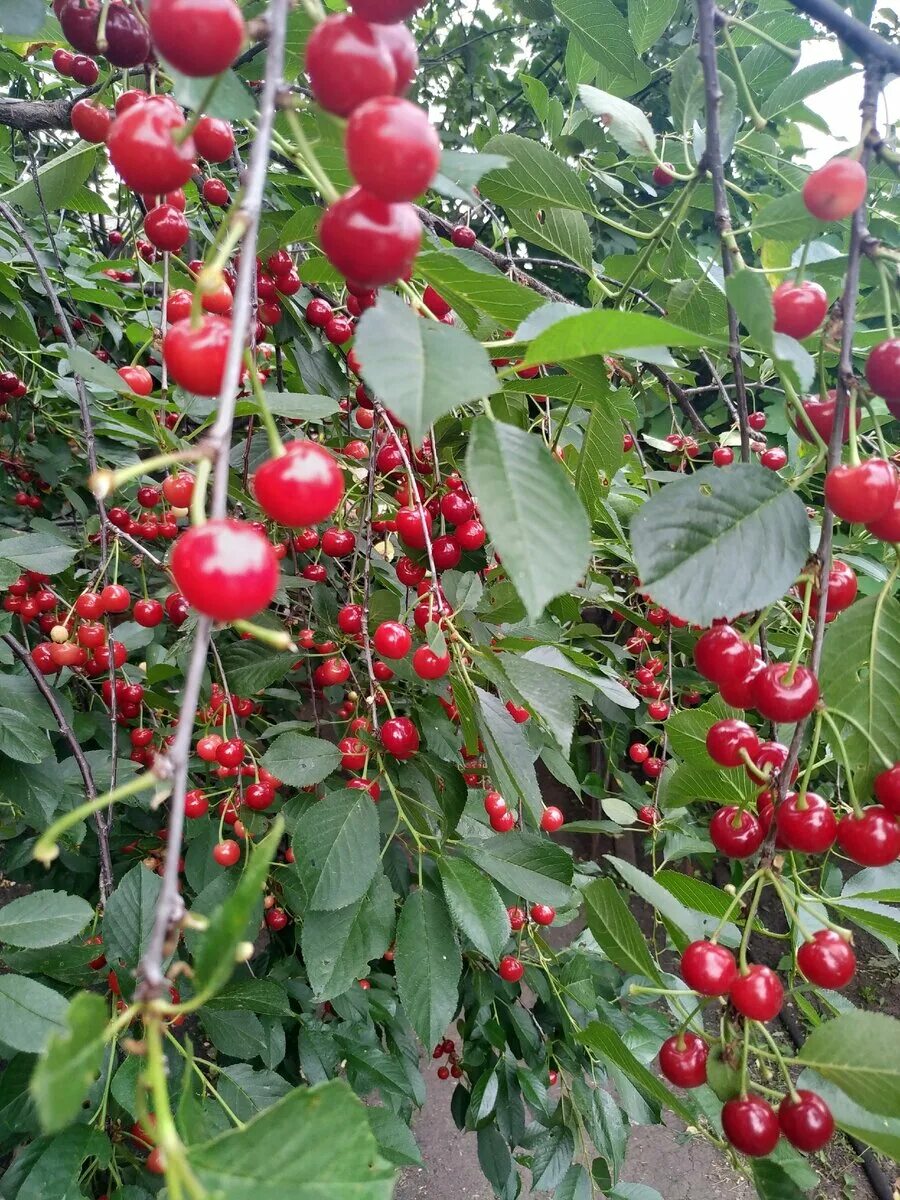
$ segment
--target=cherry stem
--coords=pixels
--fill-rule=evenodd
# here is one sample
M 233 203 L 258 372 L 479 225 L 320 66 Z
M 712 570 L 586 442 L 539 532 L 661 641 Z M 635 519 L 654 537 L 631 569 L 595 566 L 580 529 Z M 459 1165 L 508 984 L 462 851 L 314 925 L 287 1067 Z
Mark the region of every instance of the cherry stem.
M 812 239 L 812 234 L 809 234 L 805 241 L 802 249 L 800 261 L 795 279 L 795 283 L 799 284 L 803 282 L 810 247 Z
M 92 814 L 102 811 L 116 802 L 152 788 L 162 787 L 164 793 L 167 789 L 162 779 L 150 770 L 112 790 L 92 798 L 57 819 L 40 837 L 32 849 L 32 856 L 47 866 L 59 856 L 59 838 L 69 829 Z
M 724 25 L 732 25 L 744 28 L 788 58 L 794 63 L 799 59 L 799 51 L 791 48 L 780 42 L 764 30 L 741 18 L 720 11 L 717 15 L 719 16 Z
M 822 723 L 822 710 L 816 710 L 814 728 L 805 771 L 799 786 L 797 790 L 800 796 L 805 797 L 814 765 L 820 739 Z
M 770 1047 L 781 1072 L 786 1082 L 789 1094 L 792 1099 L 797 1099 L 797 1094 L 786 1061 L 773 1037 L 762 1022 L 753 1022 L 757 1027 Z
M 245 353 L 244 357 L 251 386 L 269 442 L 272 458 L 282 457 L 285 453 L 284 447 L 280 437 L 274 417 L 268 405 L 257 367 L 249 348 Z
M 768 870 L 767 875 L 774 888 L 787 915 L 796 926 L 806 941 L 812 940 L 812 936 L 802 923 L 796 906 L 789 896 L 781 881 L 773 871 Z M 797 895 L 797 903 L 800 904 L 800 899 Z
M 296 653 L 299 649 L 285 629 L 276 630 L 255 624 L 244 619 L 231 622 L 232 627 L 239 633 L 246 633 L 256 640 L 276 650 Z
M 192 525 L 198 526 L 206 523 L 206 493 L 212 469 L 210 458 L 204 458 L 200 462 L 196 473 L 190 507 L 190 518 Z
M 319 161 L 311 144 L 307 138 L 296 110 L 292 107 L 286 107 L 283 111 L 293 139 L 299 151 L 299 158 L 295 155 L 295 160 L 302 167 L 328 203 L 333 203 L 338 199 L 340 194 Z
M 763 131 L 767 125 L 767 120 L 761 115 L 754 102 L 751 93 L 732 39 L 728 30 L 728 25 L 723 23 L 721 31 L 730 55 L 744 103 L 757 131 Z
M 805 642 L 813 589 L 813 581 L 808 578 L 804 592 L 803 605 L 800 623 L 800 631 L 797 643 L 788 669 L 783 678 L 783 682 L 789 686 L 792 682 L 803 652 Z
M 771 782 L 771 774 L 760 769 L 756 764 L 745 747 L 742 747 L 739 752 L 741 760 L 748 773 L 759 781 L 767 785 Z
M 173 141 L 179 146 L 190 137 L 211 101 L 225 75 L 224 71 L 211 79 L 207 88 L 200 100 L 193 108 L 193 112 L 187 122 L 173 133 Z
M 853 811 L 858 818 L 861 814 L 862 810 L 855 791 L 849 759 L 845 745 L 838 727 L 827 710 L 821 709 L 822 717 L 833 732 L 840 759 L 844 767 L 847 786 Z
M 876 258 L 876 264 L 879 274 L 885 311 L 885 320 L 888 338 L 893 339 L 895 335 L 893 321 L 893 310 L 891 290 L 891 282 L 887 267 L 882 258 Z
M 181 451 L 172 451 L 141 460 L 132 466 L 115 471 L 101 469 L 93 473 L 88 481 L 88 486 L 96 499 L 102 500 L 126 483 L 177 463 L 198 461 L 206 456 L 206 452 L 201 446 Z
M 742 973 L 746 972 L 747 962 L 747 953 L 753 925 L 762 895 L 766 885 L 766 873 L 761 873 L 757 881 L 756 889 L 751 900 L 750 906 L 745 917 L 745 924 L 741 940 L 739 955 L 739 965 Z
M 729 920 L 734 909 L 740 905 L 741 898 L 745 892 L 750 889 L 758 879 L 761 871 L 757 870 L 746 880 L 736 892 L 731 902 L 722 917 L 717 927 L 710 940 L 715 943 L 725 925 Z
M 832 706 L 828 706 L 828 711 L 832 717 L 845 721 L 858 731 L 866 740 L 875 752 L 887 770 L 894 766 L 894 761 L 886 755 L 878 743 L 858 720 L 846 713 Z

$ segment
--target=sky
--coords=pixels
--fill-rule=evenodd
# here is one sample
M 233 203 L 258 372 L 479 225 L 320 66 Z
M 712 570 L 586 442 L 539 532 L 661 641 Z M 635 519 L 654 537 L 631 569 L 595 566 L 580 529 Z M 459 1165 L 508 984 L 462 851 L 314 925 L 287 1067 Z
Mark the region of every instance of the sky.
M 811 167 L 817 168 L 836 153 L 857 143 L 860 128 L 859 105 L 862 94 L 862 76 L 860 72 L 827 88 L 807 100 L 808 107 L 822 116 L 829 124 L 831 131 L 830 137 L 808 126 L 803 127 L 803 137 L 809 149 L 806 159 Z M 883 134 L 888 128 L 890 123 L 900 121 L 900 79 L 894 79 L 885 88 L 879 110 L 879 125 Z M 833 43 L 821 40 L 803 42 L 798 67 L 804 67 L 818 62 L 841 58 L 837 46 Z

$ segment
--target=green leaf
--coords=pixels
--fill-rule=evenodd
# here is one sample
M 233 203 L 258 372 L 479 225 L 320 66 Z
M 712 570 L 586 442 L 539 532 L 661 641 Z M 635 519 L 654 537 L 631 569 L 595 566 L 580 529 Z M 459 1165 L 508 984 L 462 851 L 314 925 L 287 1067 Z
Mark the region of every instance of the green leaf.
M 625 19 L 611 0 L 554 0 L 554 7 L 560 19 L 574 34 L 591 56 L 599 63 L 615 73 L 628 77 L 634 74 L 637 61 Z
M 576 712 L 576 689 L 564 674 L 538 661 L 514 654 L 503 654 L 500 659 L 505 674 L 522 698 L 543 722 L 556 741 L 562 753 L 569 756 Z
M 753 223 L 753 233 L 761 239 L 795 245 L 810 237 L 820 234 L 826 228 L 825 224 L 812 216 L 806 208 L 800 191 L 778 196 L 766 203 Z
M 841 725 L 840 714 L 844 713 L 862 726 L 877 745 L 887 748 L 900 745 L 900 601 L 883 592 L 857 601 L 829 626 L 825 638 L 819 682 L 833 717 Z M 842 733 L 843 744 L 852 766 L 857 768 L 860 787 L 868 789 L 875 774 L 883 769 L 868 740 L 848 722 Z M 831 742 L 833 735 L 826 726 L 825 735 Z
M 839 1128 L 869 1145 L 893 1161 L 900 1161 L 900 1116 L 889 1117 L 873 1114 L 851 1100 L 836 1086 L 810 1069 L 803 1071 L 797 1080 L 797 1087 L 814 1091 L 819 1094 L 829 1107 Z
M 709 345 L 711 339 L 692 331 L 681 328 L 661 318 L 641 313 L 594 309 L 586 312 L 564 315 L 532 340 L 523 360 L 526 365 L 550 364 L 603 354 L 621 353 L 638 359 L 642 357 L 640 348 L 663 346 L 674 347 L 696 347 Z
M 489 199 L 504 207 L 519 208 L 540 208 L 547 206 L 591 213 L 594 207 L 586 187 L 578 175 L 558 156 L 535 140 L 509 133 L 493 136 L 485 146 L 486 152 L 502 155 L 507 159 L 507 166 L 489 171 L 481 180 L 480 192 Z
M 555 1125 L 541 1135 L 532 1147 L 532 1189 L 536 1191 L 553 1191 L 562 1180 L 572 1162 L 575 1147 L 574 1136 L 571 1130 L 564 1125 Z
M 377 811 L 367 791 L 347 790 L 333 794 L 309 808 L 299 819 L 292 839 L 297 869 L 308 896 L 310 908 L 331 911 L 344 908 L 365 894 L 379 866 L 379 835 Z
M 373 1105 L 366 1108 L 366 1113 L 380 1152 L 384 1157 L 397 1166 L 424 1166 L 421 1154 L 409 1125 L 387 1108 Z
M 745 268 L 740 268 L 725 281 L 727 298 L 754 341 L 762 348 L 768 351 L 772 347 L 774 315 L 771 290 L 765 276 Z
M 111 967 L 115 969 L 120 961 L 133 970 L 137 965 L 149 939 L 153 924 L 156 905 L 163 882 L 156 873 L 139 864 L 125 874 L 110 896 L 103 914 L 102 937 L 105 954 Z M 124 981 L 120 972 L 120 983 Z
M 255 1116 L 286 1096 L 291 1092 L 291 1085 L 279 1075 L 268 1069 L 257 1070 L 245 1063 L 236 1063 L 222 1067 L 216 1079 L 216 1087 L 223 1100 L 240 1120 L 246 1122 L 252 1120 Z
M 20 38 L 28 38 L 40 30 L 46 17 L 46 9 L 41 0 L 5 0 L 0 11 L 0 30 L 9 37 Z
M 84 899 L 61 892 L 42 890 L 17 898 L 0 909 L 0 941 L 23 948 L 39 948 L 57 945 L 76 936 L 93 917 L 93 909 Z
M 627 973 L 642 975 L 652 980 L 660 980 L 659 972 L 651 954 L 644 934 L 613 881 L 608 878 L 594 880 L 583 892 L 588 925 L 592 935 L 608 959 Z
M 808 1191 L 799 1187 L 784 1168 L 777 1162 L 770 1160 L 754 1160 L 751 1165 L 753 1179 L 759 1200 L 804 1200 L 808 1195 Z
M 652 48 L 669 26 L 678 6 L 678 0 L 628 0 L 627 10 L 629 30 L 638 54 L 642 54 Z
M 382 398 L 406 426 L 414 443 L 419 444 L 435 421 L 455 407 L 491 394 L 500 386 L 485 349 L 465 330 L 419 316 L 409 305 L 392 293 L 383 291 L 375 306 L 365 312 L 359 322 L 354 342 L 354 351 L 360 362 L 362 376 L 375 395 Z
M 466 478 L 476 497 L 484 524 L 530 617 L 537 618 L 550 600 L 573 587 L 583 575 L 591 555 L 589 522 L 579 498 L 542 440 L 515 427 L 480 416 L 472 426 L 466 460 Z
M 556 207 L 545 207 L 538 210 L 506 206 L 506 213 L 514 231 L 524 237 L 530 242 L 560 254 L 591 273 L 593 261 L 593 242 L 588 224 L 584 214 L 575 210 Z
M 444 858 L 438 860 L 438 867 L 448 908 L 455 923 L 477 949 L 493 963 L 498 962 L 510 934 L 510 926 L 506 907 L 491 882 L 473 865 L 462 857 Z
M 278 815 L 264 838 L 253 846 L 236 888 L 226 901 L 214 913 L 194 955 L 194 984 L 196 990 L 214 993 L 225 984 L 234 969 L 236 948 L 244 937 L 249 914 L 258 901 L 283 832 L 283 819 Z
M 242 978 L 229 982 L 219 989 L 216 994 L 207 1000 L 205 1007 L 212 1010 L 244 1010 L 254 1012 L 260 1015 L 289 1018 L 293 1015 L 287 994 L 283 986 L 272 978 Z M 251 905 L 251 913 L 256 905 Z
M 528 901 L 543 902 L 559 908 L 571 902 L 572 895 L 570 886 L 573 874 L 572 859 L 565 851 L 547 838 L 520 831 L 513 831 L 488 838 L 476 845 L 466 845 L 460 848 L 464 854 L 510 892 Z
M 406 1015 L 427 1051 L 442 1037 L 457 1008 L 459 983 L 462 970 L 462 960 L 447 907 L 441 899 L 429 892 L 419 890 L 411 894 L 404 905 L 398 922 L 395 949 L 395 967 L 398 993 Z
M 475 691 L 478 703 L 477 717 L 478 727 L 495 785 L 508 802 L 519 801 L 529 813 L 536 826 L 540 821 L 543 805 L 534 765 L 537 754 L 531 747 L 523 727 L 513 720 L 501 700 L 476 686 Z
M 462 149 L 458 150 L 445 149 L 442 151 L 439 172 L 431 186 L 441 194 L 470 203 L 474 198 L 473 190 L 486 172 L 504 166 L 507 161 L 501 156 L 483 153 L 473 153 Z
M 655 879 L 632 864 L 613 855 L 605 855 L 607 860 L 638 895 L 657 910 L 666 923 L 680 950 L 689 942 L 710 937 L 719 926 L 719 918 L 687 908 L 670 890 L 659 884 Z M 736 945 L 739 939 L 735 926 L 729 922 L 719 933 L 719 938 L 725 945 Z
M 900 1021 L 881 1013 L 856 1011 L 845 1013 L 814 1028 L 798 1053 L 799 1060 L 836 1085 L 853 1101 L 868 1111 L 894 1118 L 900 1109 Z
M 54 211 L 65 206 L 80 189 L 94 169 L 101 150 L 96 145 L 80 142 L 62 154 L 52 156 L 38 169 L 37 174 L 41 197 L 48 211 Z M 38 214 L 41 210 L 41 203 L 33 180 L 29 178 L 0 195 L 0 200 L 12 205 L 29 214 Z
M 306 910 L 301 935 L 301 948 L 310 983 L 317 1001 L 329 1000 L 345 992 L 354 982 L 367 974 L 369 963 L 383 954 L 390 944 L 394 926 L 394 896 L 387 878 L 379 872 L 364 895 L 346 906 L 332 911 Z
M 323 781 L 340 766 L 340 753 L 334 744 L 325 740 L 292 732 L 279 735 L 267 749 L 261 760 L 262 765 L 279 779 L 292 787 L 303 787 Z
M 89 1158 L 96 1158 L 103 1167 L 109 1164 L 111 1147 L 108 1138 L 100 1130 L 84 1124 L 77 1124 L 54 1136 L 36 1139 L 25 1151 L 20 1153 L 4 1174 L 4 1189 L 7 1196 L 15 1196 L 16 1200 L 44 1200 L 54 1197 L 76 1200 L 83 1193 L 77 1183 L 83 1163 Z
M 689 1123 L 694 1122 L 694 1116 L 690 1109 L 636 1058 L 623 1041 L 620 1033 L 611 1026 L 600 1021 L 592 1021 L 585 1029 L 575 1034 L 575 1040 L 593 1051 L 602 1061 L 622 1071 L 643 1097 L 649 1101 L 666 1106 Z
M 308 1088 L 298 1087 L 243 1126 L 188 1151 L 189 1163 L 204 1188 L 233 1200 L 282 1200 L 288 1194 L 292 1200 L 321 1200 L 322 1196 L 351 1197 L 355 1200 L 390 1200 L 395 1172 L 379 1158 L 364 1106 L 343 1081 L 333 1081 Z
M 576 489 L 590 517 L 596 518 L 601 499 L 624 461 L 622 420 L 616 397 L 609 391 L 608 384 L 604 381 L 591 397 L 591 409 L 587 425 L 585 429 L 575 476 Z
M 54 1029 L 31 1078 L 30 1089 L 43 1129 L 47 1132 L 56 1132 L 75 1120 L 103 1061 L 109 1016 L 105 999 L 93 993 L 81 992 L 74 997 L 65 1013 L 66 1030 L 63 1034 Z
M 631 535 L 635 560 L 644 590 L 656 601 L 682 618 L 706 627 L 715 619 L 763 608 L 781 597 L 794 582 L 809 553 L 809 522 L 803 502 L 777 474 L 756 464 L 735 464 L 726 472 L 709 466 L 659 489 L 631 519 Z
M 760 108 L 761 114 L 769 120 L 790 109 L 808 97 L 853 74 L 853 68 L 840 61 L 818 62 L 801 68 L 780 83 L 764 98 Z
M 34 533 L 18 534 L 0 540 L 0 557 L 13 561 L 24 570 L 40 571 L 53 575 L 66 570 L 78 553 L 77 549 L 55 535 L 43 531 Z
M 67 1034 L 65 1022 L 68 1005 L 65 999 L 55 991 L 36 981 L 23 976 L 9 974 L 0 976 L 0 1031 L 4 1043 L 12 1048 L 30 1053 L 37 1053 L 43 1050 L 53 1033 Z
M 228 70 L 217 77 L 186 76 L 166 62 L 165 69 L 172 81 L 174 96 L 183 107 L 197 110 L 202 104 L 202 111 L 207 115 L 232 121 L 255 120 L 257 108 L 253 95 L 235 72 Z M 211 85 L 214 78 L 219 78 L 215 90 L 209 95 Z
M 587 84 L 579 86 L 579 96 L 586 108 L 595 116 L 601 118 L 603 128 L 627 154 L 639 157 L 654 156 L 657 140 L 650 121 L 642 110 L 617 96 Z
M 109 391 L 126 395 L 131 394 L 129 387 L 113 367 L 97 359 L 95 355 L 81 346 L 77 345 L 68 350 L 68 359 L 73 372 L 88 382 Z
M 543 299 L 535 292 L 516 283 L 501 273 L 476 252 L 453 248 L 439 250 L 426 248 L 416 258 L 416 269 L 444 298 L 455 309 L 462 311 L 470 307 L 506 326 L 513 327 L 543 303 Z
M 265 392 L 266 403 L 273 415 L 297 420 L 322 421 L 340 410 L 337 401 L 328 396 L 287 393 Z M 254 403 L 254 410 L 259 412 L 259 405 Z
M 4 707 L 0 707 L 0 752 L 19 763 L 38 764 L 46 757 L 48 746 L 47 735 L 40 729 L 35 727 L 26 714 Z

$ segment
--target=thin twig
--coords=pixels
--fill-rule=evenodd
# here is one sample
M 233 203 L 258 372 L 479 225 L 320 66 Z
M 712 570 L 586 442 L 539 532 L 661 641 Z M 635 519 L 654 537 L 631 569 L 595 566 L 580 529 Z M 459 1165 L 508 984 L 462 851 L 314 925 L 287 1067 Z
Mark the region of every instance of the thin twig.
M 256 268 L 255 255 L 273 125 L 282 82 L 288 0 L 271 0 L 269 15 L 270 26 L 265 84 L 261 98 L 259 123 L 250 156 L 243 201 L 233 219 L 242 221 L 244 229 L 233 307 L 232 331 L 218 403 L 217 416 L 206 440 L 214 457 L 211 515 L 218 519 L 226 513 L 230 438 L 243 362 L 244 340 L 248 330 Z M 138 969 L 140 981 L 137 994 L 142 1001 L 156 998 L 164 988 L 163 960 L 171 930 L 178 926 L 186 910 L 179 888 L 179 862 L 182 847 L 191 739 L 212 630 L 212 621 L 204 615 L 199 619 L 185 681 L 176 735 L 168 757 L 168 767 L 173 783 L 169 813 L 167 851 L 162 888 L 158 899 L 151 936 Z
M 363 528 L 360 532 L 364 537 L 363 584 L 363 617 L 361 629 L 364 657 L 368 676 L 370 707 L 373 731 L 377 737 L 379 729 L 377 706 L 378 683 L 375 679 L 371 643 L 368 629 L 371 587 L 371 563 L 373 548 L 373 529 L 372 524 L 376 467 L 375 466 L 376 455 L 375 449 L 379 415 L 376 407 L 367 470 L 367 487 L 365 505 L 362 520 Z
M 675 398 L 696 433 L 703 434 L 709 434 L 709 430 L 696 411 L 691 401 L 682 388 L 655 364 L 649 363 L 644 367 L 653 374 Z

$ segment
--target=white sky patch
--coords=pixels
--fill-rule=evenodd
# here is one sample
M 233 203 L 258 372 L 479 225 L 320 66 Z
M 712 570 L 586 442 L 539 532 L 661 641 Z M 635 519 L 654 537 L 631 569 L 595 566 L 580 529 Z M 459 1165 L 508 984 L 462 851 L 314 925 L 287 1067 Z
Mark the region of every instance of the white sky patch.
M 806 100 L 807 106 L 828 122 L 831 131 L 829 136 L 807 125 L 803 126 L 803 137 L 808 149 L 806 160 L 811 167 L 817 168 L 834 155 L 854 146 L 858 141 L 860 129 L 859 105 L 862 97 L 863 81 L 862 72 L 858 71 L 846 79 L 839 81 Z M 900 118 L 900 79 L 894 78 L 884 89 L 879 107 L 878 117 L 879 127 L 883 134 Z M 798 68 L 825 61 L 841 59 L 836 42 L 820 40 L 803 42 Z

